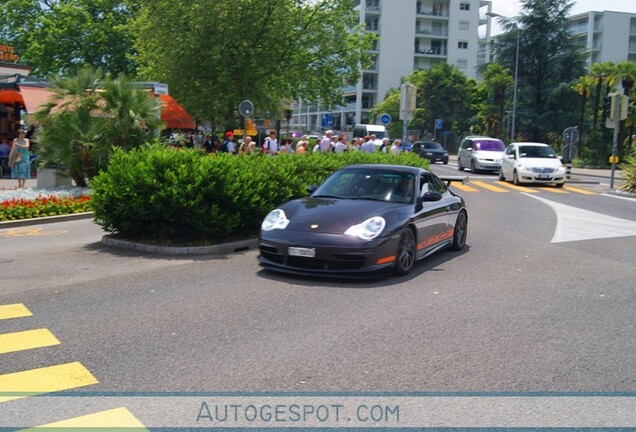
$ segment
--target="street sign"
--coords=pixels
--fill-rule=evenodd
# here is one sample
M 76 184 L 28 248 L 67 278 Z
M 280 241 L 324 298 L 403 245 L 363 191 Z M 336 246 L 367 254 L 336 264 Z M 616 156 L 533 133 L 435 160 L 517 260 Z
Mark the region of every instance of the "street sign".
M 443 125 L 443 120 L 441 119 L 436 119 L 435 122 L 435 129 L 442 129 Z
M 252 102 L 248 100 L 243 100 L 239 105 L 238 110 L 241 115 L 246 118 L 251 116 L 254 111 L 254 106 Z
M 380 115 L 380 120 L 383 125 L 388 125 L 390 122 L 391 124 L 391 116 L 387 113 Z
M 565 144 L 562 150 L 562 156 L 565 161 L 569 163 L 578 156 L 578 148 L 576 144 L 579 139 L 579 132 L 577 127 L 569 127 L 564 130 L 562 137 Z

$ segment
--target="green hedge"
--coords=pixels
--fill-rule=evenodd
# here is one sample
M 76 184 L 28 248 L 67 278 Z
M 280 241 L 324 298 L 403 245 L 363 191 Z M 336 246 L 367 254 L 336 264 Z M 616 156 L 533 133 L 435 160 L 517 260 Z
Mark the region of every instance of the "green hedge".
M 254 236 L 258 233 L 262 220 L 267 213 L 278 205 L 290 199 L 306 196 L 308 186 L 320 183 L 333 172 L 347 165 L 363 163 L 385 163 L 428 167 L 428 161 L 414 154 L 366 154 L 359 152 L 336 154 L 283 155 L 272 157 L 259 155 L 233 156 L 228 154 L 208 155 L 192 150 L 174 150 L 157 145 L 127 152 L 117 150 L 110 161 L 108 170 L 95 177 L 91 183 L 95 220 L 106 230 L 124 238 L 175 244 L 207 244 Z

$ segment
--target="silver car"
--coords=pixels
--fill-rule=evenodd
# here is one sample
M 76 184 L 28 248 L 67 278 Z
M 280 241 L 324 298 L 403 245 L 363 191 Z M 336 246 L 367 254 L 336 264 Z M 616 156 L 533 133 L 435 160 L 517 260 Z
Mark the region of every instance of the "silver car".
M 505 145 L 500 139 L 482 136 L 468 136 L 461 143 L 458 155 L 458 168 L 461 172 L 468 166 L 473 173 L 480 171 L 498 172 L 500 168 L 505 149 Z

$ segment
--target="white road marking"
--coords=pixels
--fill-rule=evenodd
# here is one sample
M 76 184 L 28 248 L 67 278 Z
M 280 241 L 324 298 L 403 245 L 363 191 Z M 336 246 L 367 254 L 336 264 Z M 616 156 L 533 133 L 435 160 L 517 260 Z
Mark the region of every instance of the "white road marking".
M 615 195 L 607 193 L 601 195 L 604 196 L 614 198 L 636 202 L 636 200 L 635 198 L 625 197 Z
M 605 215 L 598 213 L 558 203 L 533 195 L 524 193 L 525 195 L 538 200 L 551 207 L 555 212 L 557 216 L 557 222 L 555 232 L 553 237 L 550 243 L 555 243 L 586 240 L 611 238 L 632 236 L 636 236 L 636 222 Z

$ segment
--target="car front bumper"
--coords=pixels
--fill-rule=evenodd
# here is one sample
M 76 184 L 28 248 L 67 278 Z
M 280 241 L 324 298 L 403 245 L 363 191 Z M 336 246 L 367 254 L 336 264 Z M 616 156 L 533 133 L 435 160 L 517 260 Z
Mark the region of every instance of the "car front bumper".
M 499 171 L 499 170 L 501 166 L 501 162 L 499 161 L 481 160 L 477 159 L 473 159 L 474 165 L 475 165 L 475 169 L 485 171 Z
M 259 262 L 262 267 L 273 270 L 293 274 L 348 278 L 367 277 L 387 273 L 393 270 L 399 241 L 399 235 L 377 238 L 368 242 L 340 234 L 333 234 L 298 232 L 283 230 L 276 230 L 262 233 L 259 242 Z M 290 248 L 300 248 L 313 250 L 316 256 L 312 257 L 290 255 Z
M 518 178 L 520 182 L 529 183 L 555 183 L 559 184 L 565 182 L 566 175 L 565 171 L 556 171 L 553 173 L 537 173 L 533 171 L 523 170 L 518 170 Z

